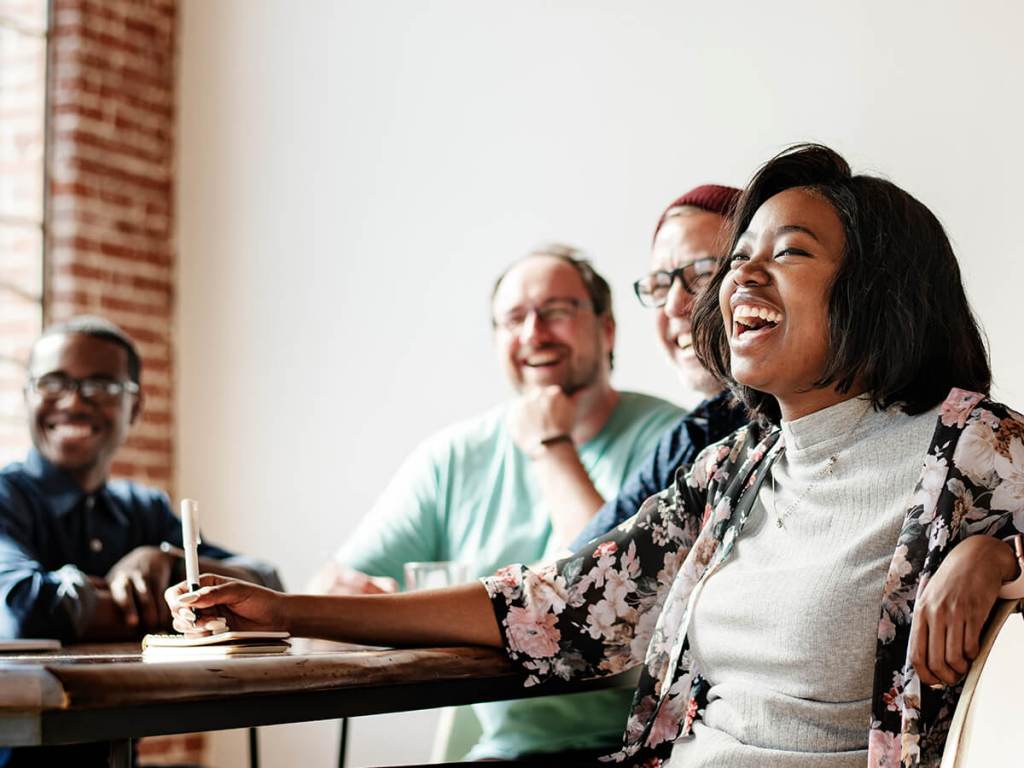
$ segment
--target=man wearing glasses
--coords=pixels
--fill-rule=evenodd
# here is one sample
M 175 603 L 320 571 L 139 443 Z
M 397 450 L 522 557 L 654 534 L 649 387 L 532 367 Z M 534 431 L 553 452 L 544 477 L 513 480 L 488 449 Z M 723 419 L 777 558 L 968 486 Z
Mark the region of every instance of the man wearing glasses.
M 635 514 L 644 500 L 672 484 L 677 468 L 692 463 L 701 450 L 746 424 L 748 419 L 743 409 L 701 365 L 693 352 L 690 321 L 695 297 L 711 276 L 721 250 L 727 244 L 726 222 L 741 193 L 738 189 L 717 185 L 701 185 L 680 196 L 666 208 L 655 228 L 651 256 L 651 272 L 633 284 L 636 295 L 643 305 L 654 310 L 658 335 L 684 386 L 706 398 L 664 435 L 641 469 L 625 483 L 616 497 L 606 502 L 571 544 L 570 549 L 577 550 Z
M 645 395 L 614 390 L 610 379 L 615 330 L 609 286 L 577 252 L 564 246 L 549 246 L 513 264 L 498 280 L 492 292 L 491 317 L 498 360 L 516 396 L 480 417 L 451 427 L 426 441 L 403 465 L 354 535 L 349 538 L 315 585 L 318 590 L 339 593 L 393 589 L 402 579 L 405 562 L 453 560 L 468 564 L 471 578 L 486 575 L 511 562 L 535 562 L 553 557 L 576 535 L 606 498 L 613 498 L 623 481 L 638 468 L 662 434 L 682 413 L 676 406 Z M 621 690 L 478 705 L 473 707 L 484 731 L 469 758 L 514 758 L 520 755 L 606 748 L 619 742 L 631 692 Z
M 32 346 L 25 397 L 33 446 L 24 462 L 10 464 L 0 472 L 0 638 L 47 637 L 66 641 L 127 639 L 171 627 L 162 592 L 168 585 L 181 578 L 181 527 L 162 492 L 126 481 L 108 481 L 114 457 L 141 412 L 140 358 L 132 342 L 118 327 L 100 318 L 80 317 L 47 330 Z M 280 588 L 280 580 L 271 566 L 207 545 L 200 546 L 202 568 Z

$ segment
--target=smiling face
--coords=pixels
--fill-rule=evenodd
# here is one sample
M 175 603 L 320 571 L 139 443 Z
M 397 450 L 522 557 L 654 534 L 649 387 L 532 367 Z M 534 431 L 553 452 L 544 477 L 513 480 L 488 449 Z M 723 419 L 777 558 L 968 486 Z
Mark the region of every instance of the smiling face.
M 124 393 L 110 403 L 99 403 L 84 399 L 78 391 L 52 398 L 43 397 L 28 387 L 26 393 L 31 437 L 36 448 L 48 461 L 69 472 L 84 490 L 93 490 L 106 480 L 114 454 L 126 438 L 129 428 L 139 413 L 139 396 Z M 129 380 L 128 355 L 117 343 L 84 334 L 73 333 L 45 336 L 38 341 L 33 350 L 29 376 L 34 379 L 49 374 L 61 374 L 74 379 L 93 378 L 124 382 Z
M 792 420 L 849 397 L 856 392 L 840 395 L 833 389 L 812 389 L 813 383 L 820 378 L 829 350 L 829 325 L 828 310 L 831 287 L 843 257 L 846 237 L 833 205 L 805 188 L 793 188 L 774 195 L 761 205 L 737 243 L 719 293 L 720 306 L 730 346 L 732 376 L 737 382 L 775 396 L 785 419 Z
M 666 272 L 699 262 L 708 267 L 708 277 L 714 272 L 714 262 L 719 254 L 720 238 L 726 220 L 720 215 L 698 209 L 686 209 L 664 221 L 656 236 L 651 251 L 651 272 Z M 698 362 L 692 347 L 691 318 L 695 297 L 684 288 L 681 280 L 677 278 L 669 290 L 664 306 L 656 311 L 656 327 L 662 345 L 686 386 L 706 396 L 714 395 L 722 389 L 721 384 Z
M 519 391 L 538 386 L 557 385 L 570 394 L 595 384 L 607 385 L 609 377 L 609 354 L 614 342 L 614 321 L 608 316 L 595 317 L 587 290 L 576 269 L 561 259 L 540 255 L 524 259 L 505 274 L 494 296 L 492 310 L 495 323 L 495 345 L 500 362 L 514 388 Z

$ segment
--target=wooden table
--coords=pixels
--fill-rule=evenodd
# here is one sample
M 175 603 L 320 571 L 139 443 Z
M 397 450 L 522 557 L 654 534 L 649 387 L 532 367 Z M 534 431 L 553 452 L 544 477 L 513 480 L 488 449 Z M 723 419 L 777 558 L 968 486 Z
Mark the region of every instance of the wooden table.
M 411 710 L 563 692 L 579 692 L 624 684 L 622 677 L 525 688 L 500 650 L 471 647 L 419 649 L 373 649 L 326 645 L 295 646 L 290 653 L 243 658 L 143 661 L 137 644 L 71 646 L 62 651 L 0 655 L 0 746 L 50 745 L 102 741 L 111 741 L 111 766 L 128 766 L 134 737 L 228 729 Z

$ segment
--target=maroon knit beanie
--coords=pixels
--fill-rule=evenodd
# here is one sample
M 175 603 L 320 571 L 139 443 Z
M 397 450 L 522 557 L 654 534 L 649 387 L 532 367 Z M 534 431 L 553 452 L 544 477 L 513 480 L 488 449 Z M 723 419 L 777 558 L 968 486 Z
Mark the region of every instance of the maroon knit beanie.
M 694 188 L 679 197 L 667 206 L 659 219 L 654 232 L 654 239 L 664 223 L 670 211 L 676 208 L 684 206 L 691 206 L 726 217 L 731 215 L 742 191 L 733 187 L 710 184 L 706 184 Z

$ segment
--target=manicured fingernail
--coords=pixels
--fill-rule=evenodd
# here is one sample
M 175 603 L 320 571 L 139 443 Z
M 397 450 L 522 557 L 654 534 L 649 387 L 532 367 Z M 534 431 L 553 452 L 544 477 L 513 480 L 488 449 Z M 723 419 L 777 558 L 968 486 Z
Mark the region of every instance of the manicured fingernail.
M 178 596 L 177 600 L 184 603 L 193 602 L 201 596 L 201 590 L 193 592 L 188 592 Z

